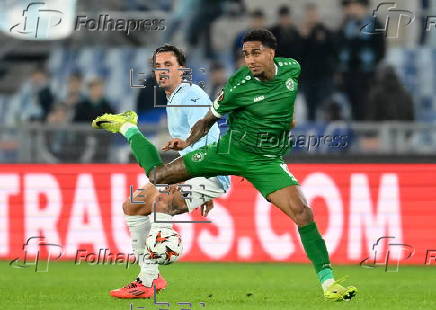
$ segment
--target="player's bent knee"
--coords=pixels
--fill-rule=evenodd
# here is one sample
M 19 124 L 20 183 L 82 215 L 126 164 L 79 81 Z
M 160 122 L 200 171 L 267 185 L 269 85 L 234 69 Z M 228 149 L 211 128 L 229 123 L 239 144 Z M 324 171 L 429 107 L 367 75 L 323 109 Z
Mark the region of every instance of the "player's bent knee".
M 172 216 L 177 215 L 189 212 L 189 208 L 185 205 L 183 206 L 178 205 L 174 205 L 170 208 L 170 212 Z
M 150 214 L 151 212 L 151 208 L 146 205 L 142 203 L 132 203 L 129 199 L 124 202 L 122 206 L 124 214 L 127 215 L 133 216 L 134 215 L 141 215 L 145 216 Z
M 124 201 L 122 205 L 123 211 L 125 215 L 132 215 L 132 211 L 130 207 L 130 202 L 131 201 L 128 200 Z
M 312 211 L 307 205 L 301 204 L 294 208 L 293 207 L 293 212 L 295 217 L 295 221 L 298 226 L 304 226 L 309 224 L 313 222 L 313 215 Z
M 130 215 L 128 214 L 129 212 L 129 201 L 127 200 L 123 202 L 122 207 L 123 211 L 125 215 Z
M 170 200 L 170 195 L 166 193 L 160 193 L 155 202 L 155 207 L 154 205 L 155 212 L 162 213 L 170 214 L 170 204 L 171 198 Z
M 168 214 L 172 216 L 189 212 L 189 209 L 183 199 L 177 198 L 173 195 L 171 194 L 163 193 L 158 196 L 158 198 L 155 203 L 155 210 L 156 212 Z

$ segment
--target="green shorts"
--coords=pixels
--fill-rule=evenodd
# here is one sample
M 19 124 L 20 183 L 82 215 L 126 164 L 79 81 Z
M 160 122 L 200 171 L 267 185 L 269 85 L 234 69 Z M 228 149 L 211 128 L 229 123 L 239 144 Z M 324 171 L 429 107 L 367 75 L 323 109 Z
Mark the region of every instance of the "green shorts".
M 223 175 L 235 175 L 243 177 L 254 185 L 255 188 L 266 198 L 271 193 L 283 188 L 293 185 L 299 185 L 298 181 L 289 171 L 287 166 L 281 157 L 269 157 L 245 151 L 235 144 L 228 144 L 228 137 L 223 136 L 218 143 L 214 143 L 200 148 L 187 154 L 183 155 L 184 163 L 189 174 L 193 177 L 209 177 Z

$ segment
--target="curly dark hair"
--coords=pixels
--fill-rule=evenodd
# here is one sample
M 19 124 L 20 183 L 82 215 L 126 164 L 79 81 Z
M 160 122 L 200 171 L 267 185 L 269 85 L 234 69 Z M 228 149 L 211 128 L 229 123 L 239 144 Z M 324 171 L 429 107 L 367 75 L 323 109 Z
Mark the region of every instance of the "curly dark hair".
M 158 48 L 154 51 L 152 59 L 153 63 L 153 65 L 155 64 L 156 56 L 158 53 L 167 52 L 173 52 L 180 66 L 185 66 L 186 62 L 186 58 L 184 52 L 180 49 L 173 45 L 167 44 L 164 45 Z
M 248 41 L 259 41 L 263 44 L 262 45 L 275 50 L 277 49 L 277 40 L 273 34 L 268 30 L 264 29 L 258 29 L 250 31 L 246 34 L 243 40 L 243 44 L 244 43 Z

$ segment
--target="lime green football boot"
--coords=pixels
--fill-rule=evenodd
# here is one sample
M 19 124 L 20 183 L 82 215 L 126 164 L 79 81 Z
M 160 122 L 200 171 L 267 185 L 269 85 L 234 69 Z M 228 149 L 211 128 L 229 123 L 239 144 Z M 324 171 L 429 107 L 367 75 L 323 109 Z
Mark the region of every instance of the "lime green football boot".
M 92 121 L 92 128 L 103 129 L 109 131 L 113 133 L 119 133 L 121 126 L 127 122 L 137 126 L 138 118 L 136 112 L 132 111 L 127 111 L 119 114 L 112 114 L 106 113 L 98 117 Z
M 345 281 L 345 278 L 342 279 L 338 280 L 333 283 L 326 289 L 324 293 L 324 297 L 329 300 L 336 301 L 349 301 L 354 297 L 355 297 L 357 292 L 357 288 L 353 286 L 344 287 L 338 283 Z

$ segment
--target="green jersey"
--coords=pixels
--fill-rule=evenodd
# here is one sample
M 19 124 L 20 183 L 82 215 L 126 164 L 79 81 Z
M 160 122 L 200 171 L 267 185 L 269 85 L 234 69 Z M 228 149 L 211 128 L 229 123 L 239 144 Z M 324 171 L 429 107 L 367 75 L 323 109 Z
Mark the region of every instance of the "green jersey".
M 217 118 L 229 112 L 229 131 L 227 135 L 231 135 L 231 143 L 237 143 L 243 150 L 253 153 L 265 155 L 282 155 L 289 149 L 289 133 L 294 112 L 294 104 L 297 92 L 300 66 L 296 60 L 289 58 L 274 58 L 276 74 L 272 80 L 262 81 L 252 75 L 247 66 L 243 66 L 233 75 L 229 79 L 221 93 L 214 102 L 211 111 Z

